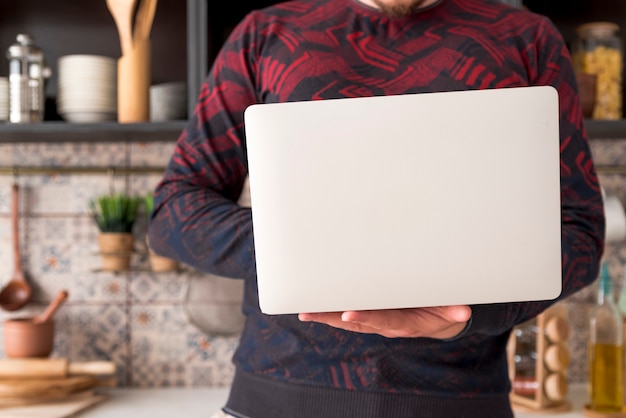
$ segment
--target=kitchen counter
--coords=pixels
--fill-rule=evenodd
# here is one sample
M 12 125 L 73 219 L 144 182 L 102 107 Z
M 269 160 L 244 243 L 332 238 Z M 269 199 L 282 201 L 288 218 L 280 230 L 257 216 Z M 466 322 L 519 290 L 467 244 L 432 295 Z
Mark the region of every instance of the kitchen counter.
M 85 418 L 117 418 L 121 417 L 148 418 L 169 418 L 183 414 L 187 418 L 208 418 L 224 404 L 228 394 L 228 389 L 203 388 L 143 389 L 129 389 L 109 389 L 101 391 L 109 397 L 105 401 L 81 413 L 76 417 Z M 588 398 L 585 385 L 573 385 L 569 391 L 569 398 L 573 407 L 572 411 L 564 413 L 530 413 L 516 412 L 516 418 L 532 418 L 545 417 L 568 418 L 579 418 L 585 416 L 580 412 L 582 407 Z

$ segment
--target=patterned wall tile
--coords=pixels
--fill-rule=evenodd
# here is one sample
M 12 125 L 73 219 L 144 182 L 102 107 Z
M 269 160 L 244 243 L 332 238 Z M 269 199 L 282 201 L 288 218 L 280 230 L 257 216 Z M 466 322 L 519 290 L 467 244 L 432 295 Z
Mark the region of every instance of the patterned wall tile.
M 109 194 L 111 190 L 122 192 L 126 191 L 126 179 L 122 176 L 116 176 L 112 178 L 103 173 L 102 175 L 21 175 L 17 177 L 17 182 L 20 188 L 19 193 L 19 205 L 20 213 L 31 215 L 68 214 L 83 214 L 88 213 L 89 203 L 92 199 L 100 195 Z M 12 176 L 0 176 L 0 213 L 5 214 L 10 213 L 11 203 L 11 190 L 14 179 Z
M 126 305 L 118 304 L 106 304 L 102 305 L 71 305 L 66 307 L 59 319 L 55 351 L 54 355 L 69 358 L 73 361 L 105 360 L 114 362 L 117 367 L 117 378 L 119 386 L 126 386 L 128 376 L 128 357 L 130 338 L 128 316 Z
M 132 334 L 132 386 L 141 387 L 176 386 L 225 386 L 232 380 L 233 370 L 230 360 L 236 344 L 236 338 L 211 338 L 199 332 L 187 323 L 180 305 L 167 306 L 143 305 L 135 304 L 131 309 L 132 320 L 131 324 Z
M 168 163 L 173 152 L 177 138 L 173 137 L 171 142 L 138 142 L 130 144 L 130 164 L 133 166 L 161 166 L 165 167 Z
M 591 304 L 577 303 L 566 303 L 570 328 L 570 336 L 568 340 L 568 350 L 570 354 L 570 364 L 568 368 L 568 380 L 573 383 L 583 383 L 589 380 L 588 354 L 589 334 L 589 313 L 591 308 Z
M 13 144 L 0 144 L 0 165 L 7 167 L 9 167 L 15 164 L 14 161 L 12 153 L 14 146 Z
M 45 217 L 47 218 L 26 218 L 23 248 L 24 252 L 24 268 L 33 286 L 35 300 L 50 300 L 60 289 L 68 289 L 73 301 L 95 301 L 118 302 L 126 300 L 128 278 L 124 275 L 101 272 L 95 273 L 100 267 L 100 260 L 97 254 L 97 230 L 89 218 Z
M 92 143 L 87 141 L 80 143 L 51 143 L 47 144 L 33 143 L 16 144 L 12 145 L 10 165 L 35 166 L 99 166 L 103 167 L 112 166 L 126 166 L 128 163 L 128 146 L 123 143 Z
M 181 271 L 183 272 L 165 272 L 161 273 L 145 272 L 138 272 L 131 275 L 130 297 L 133 303 L 151 303 L 158 302 L 181 303 L 182 299 L 184 286 L 189 272 Z
M 149 173 L 151 174 L 146 174 L 134 176 L 129 179 L 129 193 L 135 194 L 143 196 L 154 191 L 158 183 L 162 179 L 162 174 L 154 173 Z
M 624 164 L 624 157 L 626 154 L 626 139 L 591 139 L 589 142 L 594 162 L 597 165 L 617 165 Z

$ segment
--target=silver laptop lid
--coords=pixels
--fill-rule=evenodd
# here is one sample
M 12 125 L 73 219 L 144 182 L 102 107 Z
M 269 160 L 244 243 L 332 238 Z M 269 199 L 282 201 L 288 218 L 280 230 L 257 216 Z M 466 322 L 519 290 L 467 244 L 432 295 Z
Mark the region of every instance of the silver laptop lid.
M 262 312 L 270 314 L 396 308 L 554 299 L 561 292 L 561 230 L 558 97 L 553 87 L 524 87 L 514 88 L 253 105 L 244 112 L 259 293 Z

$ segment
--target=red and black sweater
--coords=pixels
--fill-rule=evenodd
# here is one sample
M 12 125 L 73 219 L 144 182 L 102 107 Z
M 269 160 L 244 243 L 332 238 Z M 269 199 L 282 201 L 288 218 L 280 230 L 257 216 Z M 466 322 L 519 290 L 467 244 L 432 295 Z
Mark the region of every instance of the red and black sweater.
M 150 226 L 150 241 L 155 250 L 206 272 L 245 280 L 243 311 L 248 318 L 234 360 L 237 372 L 226 410 L 235 415 L 264 418 L 297 417 L 511 417 L 505 347 L 511 327 L 542 313 L 553 301 L 472 306 L 472 323 L 461 336 L 449 342 L 427 338 L 393 339 L 342 331 L 314 323 L 301 323 L 295 315 L 268 316 L 259 312 L 250 210 L 235 205 L 247 174 L 243 112 L 252 103 L 261 103 L 551 84 L 560 95 L 563 283 L 562 299 L 594 281 L 603 248 L 604 221 L 601 196 L 585 133 L 569 54 L 559 33 L 548 19 L 489 0 L 443 0 L 406 18 L 392 19 L 354 0 L 295 0 L 250 13 L 229 37 L 204 84 L 195 113 L 182 134 L 156 193 L 155 209 Z

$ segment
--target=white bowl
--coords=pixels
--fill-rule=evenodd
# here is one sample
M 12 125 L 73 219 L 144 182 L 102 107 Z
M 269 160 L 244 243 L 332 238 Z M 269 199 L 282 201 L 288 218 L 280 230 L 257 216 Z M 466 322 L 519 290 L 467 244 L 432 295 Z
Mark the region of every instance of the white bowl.
M 103 66 L 116 66 L 116 59 L 111 57 L 103 56 L 99 55 L 81 54 L 73 54 L 71 55 L 66 55 L 58 58 L 58 65 L 61 66 L 67 65 L 86 64 L 96 63 Z
M 91 112 L 89 111 L 73 111 L 69 112 L 59 112 L 64 119 L 69 122 L 74 123 L 96 123 L 110 121 L 115 121 L 117 117 L 116 113 Z

